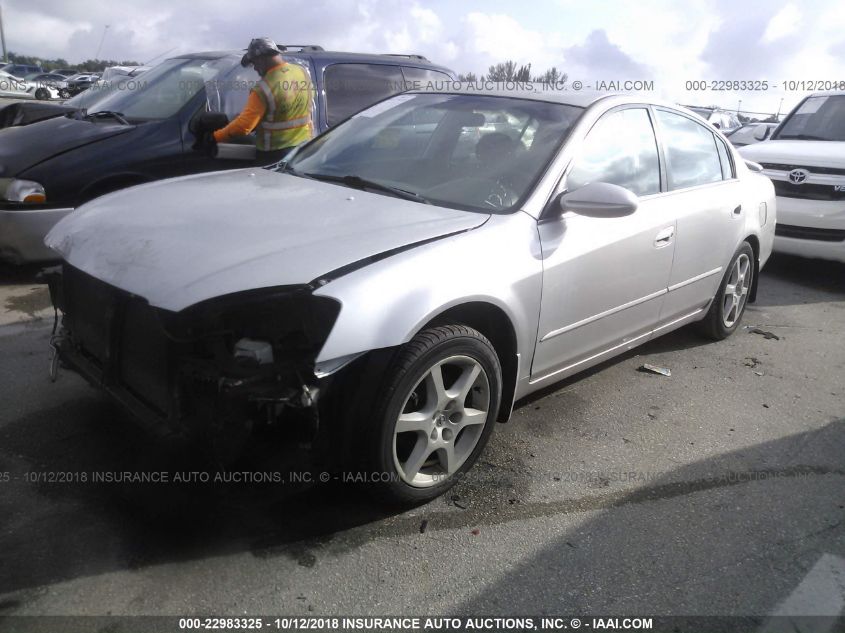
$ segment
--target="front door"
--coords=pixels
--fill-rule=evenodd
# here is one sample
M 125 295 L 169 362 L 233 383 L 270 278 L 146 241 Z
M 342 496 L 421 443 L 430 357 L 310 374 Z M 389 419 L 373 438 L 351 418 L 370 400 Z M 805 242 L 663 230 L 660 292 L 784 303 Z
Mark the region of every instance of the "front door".
M 639 208 L 632 215 L 620 218 L 595 218 L 566 213 L 563 218 L 540 222 L 540 236 L 543 250 L 544 276 L 538 339 L 532 369 L 532 383 L 552 378 L 562 378 L 647 339 L 658 319 L 667 288 L 673 259 L 675 230 L 674 210 L 661 194 L 660 162 L 650 112 L 644 107 L 627 107 L 609 111 L 591 129 L 566 176 L 565 189 L 570 192 L 590 182 L 606 182 L 624 187 L 640 196 Z

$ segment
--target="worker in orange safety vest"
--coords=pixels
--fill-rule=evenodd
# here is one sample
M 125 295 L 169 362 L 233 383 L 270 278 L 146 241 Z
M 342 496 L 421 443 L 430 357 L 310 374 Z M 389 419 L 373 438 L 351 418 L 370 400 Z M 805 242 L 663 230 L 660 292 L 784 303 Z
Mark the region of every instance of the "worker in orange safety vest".
M 280 161 L 296 146 L 313 137 L 313 123 L 311 114 L 313 87 L 307 70 L 298 64 L 286 62 L 280 55 L 286 49 L 278 47 L 272 39 L 264 37 L 253 39 L 241 60 L 241 65 L 245 67 L 252 65 L 261 78 L 252 89 L 242 112 L 227 125 L 213 133 L 214 141 L 222 144 L 232 137 L 246 135 L 256 130 L 256 165 L 267 165 Z

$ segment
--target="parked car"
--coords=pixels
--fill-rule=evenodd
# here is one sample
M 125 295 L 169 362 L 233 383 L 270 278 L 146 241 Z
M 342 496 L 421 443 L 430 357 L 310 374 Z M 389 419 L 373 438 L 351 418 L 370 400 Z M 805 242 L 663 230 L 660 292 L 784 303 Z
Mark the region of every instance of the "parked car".
M 32 95 L 34 99 L 43 100 L 55 99 L 59 98 L 59 84 L 65 80 L 62 76 L 50 73 L 33 73 L 24 78 L 28 85 L 27 92 Z
M 744 147 L 740 150 L 743 156 L 762 165 L 766 176 L 772 179 L 778 198 L 778 219 L 774 249 L 779 252 L 814 258 L 845 262 L 845 91 L 812 94 L 805 98 L 790 113 L 766 142 Z
M 767 140 L 778 124 L 777 123 L 757 122 L 746 124 L 733 131 L 725 133 L 726 137 L 730 140 L 734 147 L 739 147 Z
M 119 80 L 126 77 L 132 77 L 137 76 L 145 72 L 151 68 L 150 66 L 145 66 L 140 65 L 136 66 L 117 66 L 109 67 L 104 70 L 100 79 L 105 82 Z
M 62 84 L 59 91 L 61 98 L 68 99 L 88 89 L 100 79 L 100 75 L 92 73 L 80 73 L 68 77 Z
M 36 73 L 25 78 L 18 77 L 0 70 L 0 96 L 11 97 L 25 99 L 49 99 L 58 97 L 58 82 L 56 81 L 33 79 L 37 77 L 45 76 L 41 73 Z
M 64 78 L 69 77 L 73 75 L 78 74 L 79 71 L 75 69 L 55 69 L 50 71 L 49 70 L 50 74 L 60 75 Z
M 22 64 L 12 63 L 3 67 L 2 71 L 17 77 L 22 78 L 30 74 L 44 72 L 41 66 L 29 64 Z
M 208 110 L 234 117 L 245 105 L 249 91 L 258 78 L 253 70 L 240 67 L 241 51 L 190 54 L 167 60 L 121 90 L 118 82 L 92 94 L 93 103 L 80 104 L 96 87 L 65 103 L 82 109 L 29 124 L 0 130 L 0 160 L 6 181 L 35 183 L 44 194 L 44 202 L 37 197 L 28 202 L 7 195 L 0 205 L 0 259 L 17 263 L 55 259 L 57 255 L 43 245 L 43 238 L 55 222 L 86 200 L 135 184 L 183 174 L 242 167 L 254 161 L 216 158 L 193 149 L 196 139 L 191 126 Z M 430 78 L 451 80 L 455 74 L 418 56 L 370 55 L 325 51 L 315 46 L 308 46 L 287 55 L 292 62 L 305 64 L 316 83 L 315 127 L 318 132 L 382 98 L 405 89 L 403 81 Z
M 477 460 L 497 421 L 508 420 L 514 400 L 694 321 L 709 337 L 721 340 L 737 330 L 747 303 L 755 298 L 758 274 L 770 255 L 774 234 L 775 200 L 771 180 L 751 171 L 722 135 L 691 113 L 669 103 L 634 97 L 561 93 L 485 93 L 473 92 L 405 93 L 373 105 L 304 145 L 282 166 L 191 176 L 139 186 L 92 201 L 57 225 L 46 238 L 64 260 L 49 276 L 51 292 L 63 316 L 54 344 L 61 360 L 145 421 L 201 437 L 227 457 L 261 426 L 280 424 L 288 437 L 312 438 L 321 460 L 344 472 L 372 474 L 372 486 L 389 501 L 421 502 L 443 493 Z M 486 129 L 492 121 L 496 129 L 479 135 L 472 158 L 453 160 L 464 128 Z M 421 135 L 413 121 L 435 118 L 439 121 Z
M 27 98 L 31 97 L 27 91 L 28 87 L 26 81 L 19 77 L 0 70 L 0 97 Z
M 720 130 L 724 133 L 728 133 L 741 127 L 742 125 L 737 115 L 732 112 L 718 108 L 707 108 L 690 106 L 689 109 L 699 115 L 716 128 Z

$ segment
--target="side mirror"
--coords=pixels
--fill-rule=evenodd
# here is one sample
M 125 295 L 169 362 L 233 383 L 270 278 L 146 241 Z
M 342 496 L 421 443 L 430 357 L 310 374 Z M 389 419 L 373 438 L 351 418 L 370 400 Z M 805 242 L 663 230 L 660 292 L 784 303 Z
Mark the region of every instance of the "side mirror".
M 202 112 L 193 118 L 188 126 L 191 133 L 198 137 L 206 133 L 213 132 L 224 127 L 228 124 L 228 118 L 224 113 L 216 112 Z
M 604 218 L 614 218 L 627 216 L 633 214 L 638 207 L 638 197 L 632 192 L 622 187 L 608 183 L 600 182 L 594 182 L 583 186 L 571 192 L 562 194 L 558 200 L 561 213 L 570 212 L 589 217 Z
M 762 165 L 756 162 L 747 159 L 744 160 L 745 164 L 750 171 L 757 173 L 762 172 L 764 169 Z

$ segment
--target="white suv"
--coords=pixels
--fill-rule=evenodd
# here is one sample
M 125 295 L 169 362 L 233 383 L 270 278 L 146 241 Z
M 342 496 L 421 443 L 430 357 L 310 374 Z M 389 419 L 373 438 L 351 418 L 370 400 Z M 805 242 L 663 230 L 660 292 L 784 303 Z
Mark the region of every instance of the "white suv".
M 744 158 L 760 163 L 775 186 L 778 213 L 774 251 L 804 256 L 845 262 L 845 91 L 814 93 L 804 99 L 788 116 L 767 141 L 743 147 L 738 150 Z

